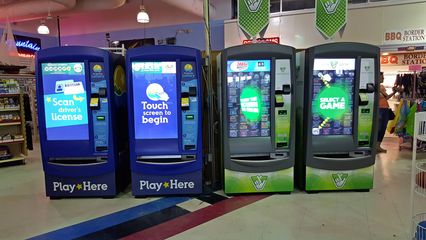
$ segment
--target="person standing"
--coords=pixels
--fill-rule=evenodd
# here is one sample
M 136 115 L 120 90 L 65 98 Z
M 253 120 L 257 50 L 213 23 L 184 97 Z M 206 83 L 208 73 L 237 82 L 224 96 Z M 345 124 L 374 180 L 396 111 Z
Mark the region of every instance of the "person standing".
M 388 152 L 380 146 L 383 140 L 386 130 L 389 119 L 389 108 L 388 99 L 395 95 L 396 91 L 393 87 L 393 91 L 391 94 L 387 94 L 385 88 L 383 84 L 384 80 L 384 73 L 380 71 L 380 79 L 379 100 L 379 123 L 378 136 L 377 153 L 384 153 Z

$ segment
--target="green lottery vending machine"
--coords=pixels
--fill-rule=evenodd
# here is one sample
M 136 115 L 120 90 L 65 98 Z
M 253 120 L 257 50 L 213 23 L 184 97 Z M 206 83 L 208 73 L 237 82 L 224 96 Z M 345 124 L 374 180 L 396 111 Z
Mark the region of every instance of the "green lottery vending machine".
M 228 48 L 222 51 L 218 58 L 218 93 L 221 130 L 221 153 L 223 161 L 224 177 L 224 191 L 228 194 L 266 192 L 292 192 L 294 187 L 294 164 L 295 134 L 294 129 L 295 121 L 293 85 L 295 81 L 295 48 L 276 44 L 252 44 Z
M 308 192 L 340 190 L 370 190 L 373 186 L 373 177 L 376 152 L 378 117 L 379 59 L 379 47 L 360 43 L 331 43 L 310 48 L 298 54 L 298 63 L 303 72 L 298 73 L 297 88 L 297 106 L 298 138 L 300 142 L 297 149 L 297 161 L 298 185 Z

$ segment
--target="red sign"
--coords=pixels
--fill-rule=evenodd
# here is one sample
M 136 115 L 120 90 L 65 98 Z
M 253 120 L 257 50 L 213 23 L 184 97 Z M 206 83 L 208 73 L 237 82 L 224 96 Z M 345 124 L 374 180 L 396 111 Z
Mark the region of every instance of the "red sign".
M 255 42 L 256 43 L 264 43 L 279 44 L 280 42 L 280 38 L 278 37 L 273 37 L 271 38 L 257 38 Z M 243 44 L 250 44 L 254 43 L 253 40 L 243 40 Z
M 409 65 L 409 71 L 415 71 L 419 72 L 422 71 L 422 65 Z

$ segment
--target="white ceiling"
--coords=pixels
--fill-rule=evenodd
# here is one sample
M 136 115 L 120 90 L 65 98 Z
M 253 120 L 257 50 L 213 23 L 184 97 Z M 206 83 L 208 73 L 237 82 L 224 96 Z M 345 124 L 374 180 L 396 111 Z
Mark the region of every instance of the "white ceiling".
M 172 6 L 177 2 L 191 5 L 191 1 L 195 6 L 195 1 L 202 2 L 202 0 L 166 0 L 169 1 L 177 1 L 171 4 L 161 0 L 144 0 L 145 7 L 150 16 L 150 23 L 144 26 L 136 21 L 136 17 L 142 0 L 126 0 L 126 3 L 121 7 L 109 10 L 87 11 L 83 12 L 79 11 L 60 12 L 58 13 L 52 12 L 53 19 L 48 21 L 47 24 L 51 30 L 51 35 L 56 36 L 57 21 L 55 17 L 59 15 L 60 19 L 61 34 L 62 36 L 86 34 L 100 32 L 111 32 L 121 30 L 147 28 L 198 22 L 203 22 L 202 11 L 197 14 L 194 9 L 185 10 L 183 8 Z M 214 8 L 215 13 L 212 19 L 231 19 L 231 0 L 210 0 L 210 3 Z M 36 33 L 37 26 L 40 24 L 40 19 L 28 20 L 22 21 L 25 17 L 21 19 L 15 19 L 12 25 L 12 29 L 25 32 Z M 13 0 L 7 0 L 3 3 L 14 2 Z M 26 0 L 21 0 L 23 5 Z M 89 0 L 92 1 L 102 1 L 100 0 Z M 43 2 L 48 0 L 39 0 Z

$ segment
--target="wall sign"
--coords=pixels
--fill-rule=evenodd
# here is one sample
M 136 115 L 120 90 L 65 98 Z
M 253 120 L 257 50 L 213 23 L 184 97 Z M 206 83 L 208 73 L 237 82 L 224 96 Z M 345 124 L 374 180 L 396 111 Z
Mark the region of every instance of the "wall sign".
M 327 39 L 331 38 L 346 25 L 347 21 L 347 12 L 348 0 L 316 0 L 315 13 L 315 21 L 316 27 Z
M 426 66 L 426 52 L 415 52 L 411 53 L 407 53 L 395 54 L 384 56 L 381 57 L 381 64 L 386 65 L 419 65 Z
M 20 57 L 29 58 L 35 58 L 35 53 L 41 49 L 41 40 L 38 38 L 27 37 L 27 36 L 14 35 L 15 40 L 18 53 Z
M 412 29 L 396 30 L 390 31 L 386 31 L 383 36 L 383 44 L 408 44 L 425 43 L 426 41 L 426 33 L 425 28 L 414 28 Z
M 238 23 L 240 28 L 248 35 L 253 38 L 263 30 L 266 28 L 269 23 L 270 4 L 270 0 L 238 0 Z

